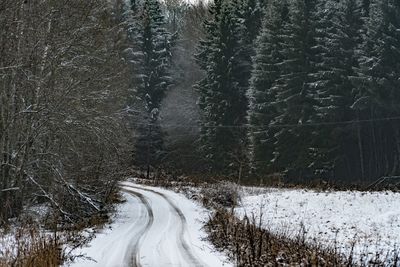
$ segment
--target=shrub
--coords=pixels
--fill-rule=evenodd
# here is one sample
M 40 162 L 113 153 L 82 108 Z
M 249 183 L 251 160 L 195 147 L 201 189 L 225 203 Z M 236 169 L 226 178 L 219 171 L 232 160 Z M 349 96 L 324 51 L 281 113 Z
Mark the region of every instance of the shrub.
M 22 227 L 17 229 L 13 235 L 4 235 L 0 240 L 0 267 L 12 266 L 25 267 L 35 267 L 39 266 L 44 267 L 52 267 L 58 266 L 64 262 L 64 254 L 62 248 L 62 246 L 57 237 L 39 232 L 36 227 Z
M 260 227 L 255 218 L 245 217 L 242 221 L 235 217 L 233 213 L 228 212 L 224 209 L 218 209 L 213 215 L 206 225 L 206 229 L 210 235 L 209 235 L 212 242 L 217 248 L 228 253 L 231 259 L 235 261 L 236 266 L 255 266 L 350 266 L 346 260 L 333 252 L 335 251 L 321 249 L 318 245 L 307 245 L 301 237 L 297 239 L 293 240 L 287 238 L 283 235 L 275 235 Z
M 239 189 L 237 185 L 231 182 L 224 181 L 209 185 L 202 188 L 201 193 L 203 196 L 204 205 L 209 206 L 213 206 L 213 205 L 225 207 L 235 207 L 238 203 L 240 198 L 239 195 Z

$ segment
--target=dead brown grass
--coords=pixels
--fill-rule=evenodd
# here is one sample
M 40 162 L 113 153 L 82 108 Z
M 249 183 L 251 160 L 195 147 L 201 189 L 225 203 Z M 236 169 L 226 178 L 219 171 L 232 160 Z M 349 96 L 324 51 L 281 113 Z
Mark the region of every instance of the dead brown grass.
M 365 258 L 365 256 L 355 256 L 353 249 L 347 255 L 339 253 L 336 248 L 326 248 L 319 244 L 315 243 L 306 242 L 305 234 L 300 233 L 296 238 L 289 238 L 283 232 L 281 235 L 272 233 L 267 230 L 262 228 L 262 215 L 258 221 L 254 218 L 245 217 L 243 220 L 239 220 L 232 211 L 228 211 L 225 209 L 217 209 L 211 217 L 206 225 L 206 229 L 209 234 L 210 241 L 214 244 L 216 248 L 227 253 L 234 262 L 236 266 L 244 267 L 273 266 L 296 266 L 313 267 L 344 266 L 348 267 L 353 266 L 383 267 L 389 266 L 400 267 L 400 251 L 396 248 L 386 253 L 381 252 L 369 258 Z
M 0 240 L 2 243 L 2 251 L 0 251 L 0 267 L 12 266 L 19 267 L 49 267 L 58 266 L 63 262 L 64 258 L 62 247 L 57 237 L 47 234 L 40 233 L 34 226 L 28 228 L 24 227 L 19 228 L 12 236 L 8 235 L 9 236 L 8 240 Z
M 342 258 L 333 251 L 321 249 L 320 247 L 307 244 L 301 236 L 293 240 L 286 237 L 272 234 L 260 227 L 254 218 L 246 218 L 242 220 L 237 219 L 232 212 L 228 212 L 224 209 L 219 209 L 212 216 L 206 226 L 208 233 L 213 244 L 218 248 L 226 251 L 237 266 L 309 266 L 350 266 L 345 258 Z

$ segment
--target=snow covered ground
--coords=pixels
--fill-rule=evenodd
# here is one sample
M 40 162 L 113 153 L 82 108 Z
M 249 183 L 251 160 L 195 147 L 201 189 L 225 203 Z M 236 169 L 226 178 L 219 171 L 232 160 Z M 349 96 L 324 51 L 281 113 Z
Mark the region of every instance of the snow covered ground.
M 307 241 L 315 241 L 325 246 L 335 246 L 342 252 L 348 254 L 351 249 L 353 241 L 357 241 L 354 248 L 355 254 L 359 255 L 363 254 L 370 257 L 377 252 L 386 253 L 394 249 L 400 249 L 400 194 L 391 192 L 356 192 L 352 191 L 334 192 L 320 192 L 296 189 L 274 189 L 256 190 L 249 188 L 244 188 L 242 193 L 241 204 L 235 211 L 240 218 L 245 214 L 258 217 L 261 212 L 263 213 L 263 227 L 277 233 L 284 233 L 293 237 L 305 231 Z
M 77 255 L 85 255 L 93 260 L 80 258 L 70 266 L 76 267 L 105 266 L 109 267 L 116 266 L 120 267 L 125 266 L 213 266 L 232 266 L 224 256 L 214 252 L 212 245 L 205 241 L 206 233 L 202 230 L 203 222 L 207 220 L 208 211 L 181 195 L 167 190 L 139 185 L 128 182 L 123 182 L 122 187 L 124 191 L 123 195 L 127 201 L 118 207 L 117 216 L 112 224 L 98 235 L 86 246 L 73 252 Z
M 16 243 L 14 235 L 10 234 L 4 234 L 0 232 L 0 258 L 7 257 L 5 256 L 15 255 L 16 253 L 15 246 L 16 248 L 15 243 Z

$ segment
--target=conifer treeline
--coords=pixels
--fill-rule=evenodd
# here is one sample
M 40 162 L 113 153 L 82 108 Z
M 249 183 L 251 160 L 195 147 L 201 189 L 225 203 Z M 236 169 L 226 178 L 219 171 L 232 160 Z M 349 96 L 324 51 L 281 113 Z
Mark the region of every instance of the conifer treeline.
M 383 176 L 399 174 L 400 150 L 400 115 L 400 2 L 393 0 L 360 1 L 356 0 L 215 0 L 209 7 L 213 19 L 205 22 L 206 37 L 199 45 L 196 57 L 206 76 L 196 86 L 200 96 L 199 102 L 202 113 L 201 150 L 208 160 L 209 168 L 214 172 L 226 172 L 228 168 L 239 170 L 248 162 L 254 174 L 264 175 L 280 172 L 302 179 L 317 178 L 350 182 L 374 180 Z
M 152 164 L 158 164 L 160 159 L 163 155 L 163 140 L 159 122 L 159 113 L 161 102 L 165 95 L 168 88 L 172 81 L 169 71 L 171 64 L 171 52 L 173 37 L 166 29 L 166 23 L 161 4 L 158 0 L 146 0 L 142 1 L 132 0 L 125 7 L 126 11 L 125 16 L 129 39 L 126 51 L 126 56 L 130 63 L 131 69 L 131 87 L 130 98 L 128 102 L 129 111 L 133 114 L 133 123 L 132 128 L 136 132 L 134 156 L 135 164 L 141 166 Z

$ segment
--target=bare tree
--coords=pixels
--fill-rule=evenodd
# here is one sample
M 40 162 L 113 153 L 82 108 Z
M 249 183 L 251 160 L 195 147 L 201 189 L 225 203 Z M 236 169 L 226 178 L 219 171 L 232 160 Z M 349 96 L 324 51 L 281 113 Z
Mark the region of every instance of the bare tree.
M 30 203 L 41 201 L 51 204 L 66 220 L 75 221 L 100 210 L 109 193 L 110 184 L 115 181 L 111 173 L 117 173 L 119 164 L 126 156 L 122 145 L 127 135 L 124 129 L 122 109 L 126 98 L 126 65 L 121 54 L 125 41 L 124 31 L 118 17 L 118 6 L 104 0 L 72 1 L 65 0 L 55 1 L 48 0 L 34 1 L 19 0 L 13 1 L 3 0 L 0 4 L 0 101 L 0 221 L 18 215 L 24 206 Z

